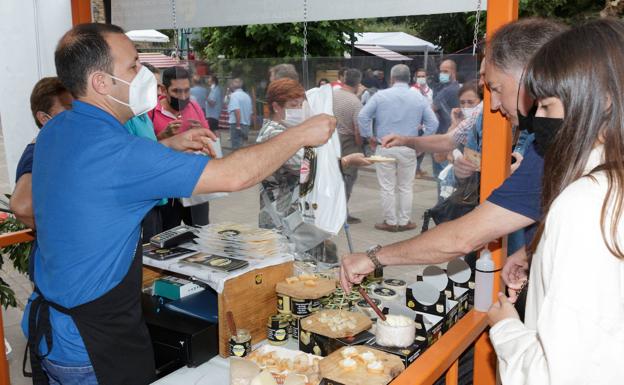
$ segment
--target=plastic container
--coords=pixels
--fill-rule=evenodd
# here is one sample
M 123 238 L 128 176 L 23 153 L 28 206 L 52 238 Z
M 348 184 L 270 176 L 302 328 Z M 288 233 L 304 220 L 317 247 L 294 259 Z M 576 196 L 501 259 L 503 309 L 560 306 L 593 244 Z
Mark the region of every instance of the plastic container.
M 376 343 L 382 346 L 393 347 L 406 347 L 412 344 L 415 339 L 415 332 L 416 326 L 414 321 L 405 316 L 399 315 L 386 315 L 386 321 L 377 318 L 375 335 L 376 333 Z
M 485 249 L 481 253 L 479 258 L 476 262 L 475 287 L 475 292 L 474 309 L 483 312 L 487 312 L 492 304 L 494 270 L 494 263 L 489 250 Z

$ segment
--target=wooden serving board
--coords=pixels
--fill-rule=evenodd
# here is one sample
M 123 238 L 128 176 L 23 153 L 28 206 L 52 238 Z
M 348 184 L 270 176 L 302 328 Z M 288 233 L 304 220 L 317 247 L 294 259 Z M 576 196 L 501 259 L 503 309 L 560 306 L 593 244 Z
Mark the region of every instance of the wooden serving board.
M 301 328 L 320 335 L 332 338 L 341 338 L 350 337 L 358 334 L 363 331 L 370 329 L 372 322 L 370 318 L 360 312 L 353 312 L 342 310 L 326 309 L 328 310 L 322 310 L 300 321 Z M 320 322 L 320 318 L 324 314 L 329 317 L 340 316 L 345 317 L 353 317 L 355 320 L 355 328 L 351 330 L 343 330 L 341 333 L 331 330 L 328 325 Z
M 276 292 L 282 294 L 298 299 L 317 299 L 328 295 L 334 292 L 336 288 L 336 281 L 332 279 L 320 278 L 316 278 L 314 281 L 317 286 L 306 286 L 302 280 L 291 283 L 284 281 L 279 282 L 276 286 Z
M 228 357 L 228 343 L 230 335 L 226 320 L 226 313 L 230 310 L 233 314 L 237 328 L 243 328 L 249 330 L 252 336 L 252 345 L 266 339 L 267 333 L 267 322 L 269 317 L 277 313 L 276 305 L 278 300 L 275 291 L 275 284 L 281 281 L 293 274 L 293 261 L 250 271 L 240 276 L 225 281 L 223 292 L 218 295 L 219 335 L 219 352 L 222 357 Z
M 365 346 L 353 346 L 360 354 L 366 351 L 374 353 L 378 361 L 381 361 L 384 366 L 384 372 L 378 374 L 368 372 L 364 361 L 358 357 L 353 357 L 358 364 L 355 369 L 348 371 L 344 370 L 339 364 L 344 358 L 341 353 L 346 347 L 339 349 L 323 359 L 320 363 L 320 371 L 322 378 L 339 382 L 345 385 L 385 385 L 390 382 L 405 369 L 400 357 Z

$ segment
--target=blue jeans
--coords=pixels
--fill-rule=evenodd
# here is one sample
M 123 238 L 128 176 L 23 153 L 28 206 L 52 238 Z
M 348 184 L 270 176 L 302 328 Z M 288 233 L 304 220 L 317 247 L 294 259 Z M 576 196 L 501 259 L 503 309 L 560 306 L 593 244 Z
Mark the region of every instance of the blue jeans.
M 230 124 L 230 130 L 231 146 L 233 151 L 241 147 L 246 143 L 248 139 L 249 129 L 249 125 L 245 125 L 241 124 L 239 129 L 236 128 L 236 124 Z
M 64 366 L 44 358 L 42 361 L 43 368 L 48 376 L 50 385 L 99 385 L 92 365 L 80 366 Z

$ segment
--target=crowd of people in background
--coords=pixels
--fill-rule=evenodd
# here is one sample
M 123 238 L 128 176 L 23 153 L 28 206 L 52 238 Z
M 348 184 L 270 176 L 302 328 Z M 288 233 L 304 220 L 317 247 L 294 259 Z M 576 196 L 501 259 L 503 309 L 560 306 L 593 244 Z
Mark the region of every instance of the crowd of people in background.
M 414 178 L 430 179 L 429 172 L 436 183 L 438 200 L 446 199 L 460 181 L 478 172 L 479 165 L 474 158 L 466 159 L 462 153 L 467 144 L 478 153 L 481 126 L 483 82 L 473 81 L 458 83 L 457 66 L 454 60 L 446 59 L 440 62 L 435 80 L 423 67 L 411 72 L 407 65 L 396 65 L 391 69 L 388 83 L 383 70 L 342 67 L 337 70 L 335 78 L 322 77 L 312 84 L 318 87 L 331 85 L 334 95 L 334 108 L 343 156 L 361 152 L 368 156 L 376 155 L 394 158 L 396 163 L 383 163 L 375 165 L 380 189 L 381 220 L 373 226 L 380 231 L 407 231 L 418 227 L 411 217 L 413 195 L 412 188 Z M 266 95 L 258 95 L 239 78 L 220 79 L 215 73 L 200 75 L 182 67 L 162 69 L 162 82 L 160 72 L 154 68 L 159 83 L 160 103 L 150 116 L 157 138 L 164 138 L 194 127 L 208 127 L 214 132 L 221 128 L 229 134 L 229 140 L 222 144 L 234 150 L 251 143 L 250 129 L 264 127 L 274 113 L 267 88 Z M 167 224 L 164 229 L 181 220 L 198 225 L 208 223 L 208 204 L 185 207 L 175 200 L 159 210 L 166 212 Z M 278 64 L 269 69 L 267 85 L 278 79 L 287 78 L 300 81 L 298 72 L 293 64 Z M 393 139 L 400 137 L 427 137 L 444 145 L 431 148 L 417 148 Z M 344 172 L 347 200 L 351 197 L 358 173 L 357 167 L 345 167 Z M 422 165 L 426 153 L 431 154 L 432 170 L 425 170 Z M 348 224 L 360 223 L 361 219 L 348 214 Z M 207 221 L 197 220 L 200 216 Z

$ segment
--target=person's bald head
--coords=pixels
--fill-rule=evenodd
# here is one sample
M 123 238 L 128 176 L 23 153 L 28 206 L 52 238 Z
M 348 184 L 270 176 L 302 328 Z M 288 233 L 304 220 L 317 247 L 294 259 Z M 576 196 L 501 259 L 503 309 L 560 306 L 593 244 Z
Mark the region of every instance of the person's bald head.
M 445 59 L 447 60 L 442 61 L 439 68 L 439 72 L 445 74 L 449 74 L 450 78 L 451 82 L 452 81 L 456 80 L 457 69 L 457 65 L 456 62 L 450 59 Z

